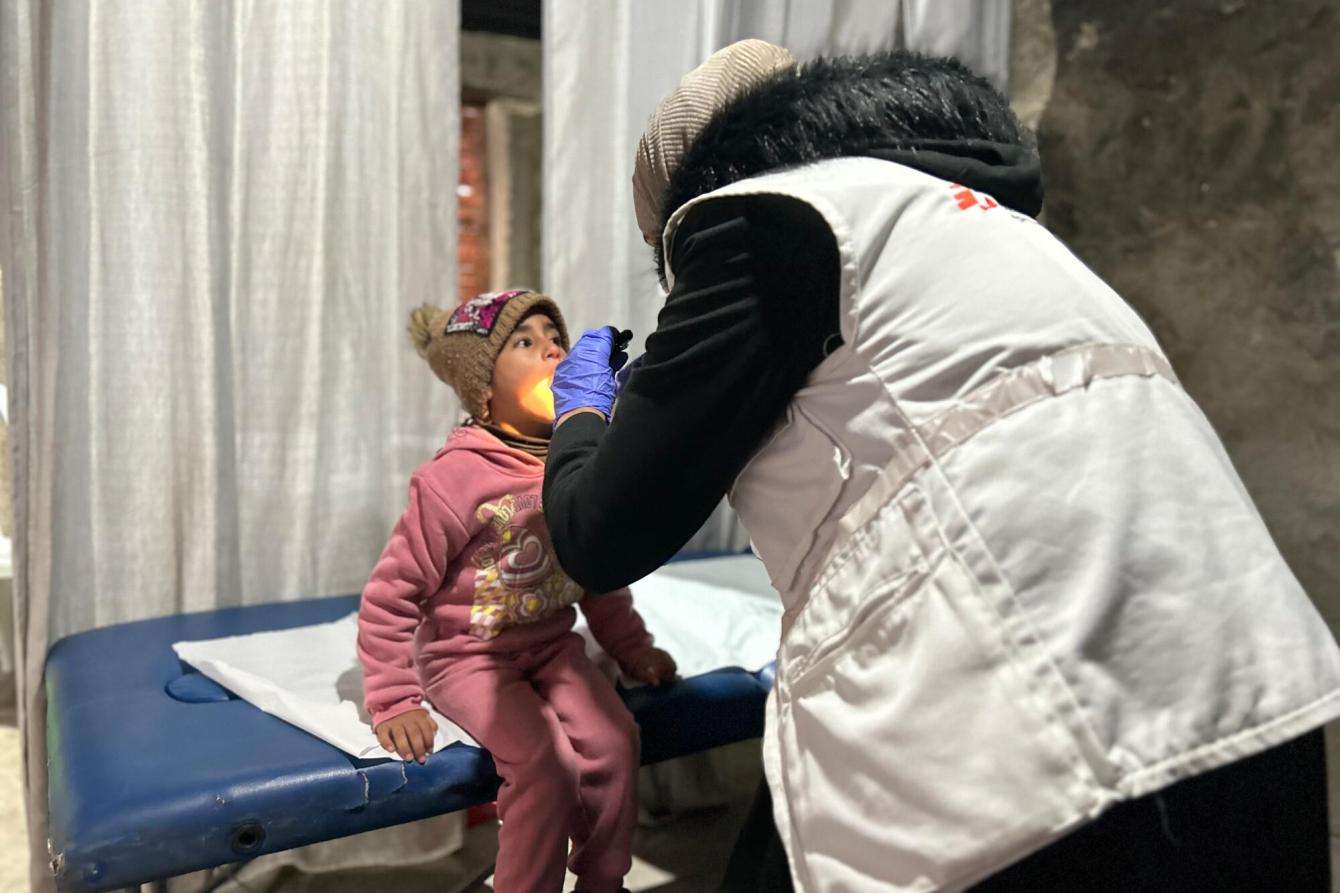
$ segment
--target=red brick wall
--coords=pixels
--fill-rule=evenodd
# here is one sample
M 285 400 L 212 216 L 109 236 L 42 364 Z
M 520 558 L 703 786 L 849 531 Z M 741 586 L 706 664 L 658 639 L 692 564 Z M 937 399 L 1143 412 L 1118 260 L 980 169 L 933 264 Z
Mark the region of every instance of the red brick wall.
M 488 248 L 488 212 L 485 158 L 484 103 L 462 102 L 461 112 L 462 126 L 460 142 L 460 186 L 458 190 L 458 286 L 461 299 L 467 299 L 488 290 L 490 271 Z

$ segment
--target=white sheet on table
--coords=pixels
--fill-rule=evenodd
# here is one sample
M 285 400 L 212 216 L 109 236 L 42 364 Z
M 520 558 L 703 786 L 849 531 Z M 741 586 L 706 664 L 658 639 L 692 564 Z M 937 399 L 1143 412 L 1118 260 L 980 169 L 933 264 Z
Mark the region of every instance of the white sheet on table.
M 389 757 L 378 743 L 363 708 L 362 671 L 355 652 L 356 612 L 333 622 L 276 631 L 173 644 L 178 657 L 241 698 L 358 758 Z M 634 602 L 657 642 L 675 658 L 681 676 L 688 677 L 730 665 L 756 671 L 774 658 L 780 634 L 781 606 L 757 557 L 747 555 L 674 563 L 634 584 Z M 458 741 L 475 743 L 463 730 L 430 708 L 438 727 L 434 750 Z M 587 641 L 587 652 L 608 674 L 618 674 L 613 662 L 597 647 L 580 615 L 576 629 Z

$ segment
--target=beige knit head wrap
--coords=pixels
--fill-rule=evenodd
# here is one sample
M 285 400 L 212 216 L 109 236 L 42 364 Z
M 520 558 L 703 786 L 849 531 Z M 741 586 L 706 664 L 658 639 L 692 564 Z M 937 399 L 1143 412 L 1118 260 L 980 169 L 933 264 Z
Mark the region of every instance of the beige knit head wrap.
M 787 50 L 757 39 L 745 39 L 719 50 L 682 78 L 677 88 L 662 100 L 648 122 L 637 149 L 633 179 L 634 202 L 637 223 L 647 241 L 654 242 L 660 235 L 663 197 L 671 176 L 694 141 L 716 113 L 778 71 L 795 65 L 795 60 Z
M 464 407 L 475 419 L 484 420 L 489 416 L 484 392 L 492 380 L 494 364 L 505 343 L 517 326 L 532 312 L 545 312 L 559 329 L 561 343 L 566 351 L 569 343 L 565 322 L 556 304 L 546 295 L 522 289 L 480 295 L 450 310 L 426 304 L 411 312 L 409 331 L 417 351 L 425 358 L 436 375 L 455 390 Z

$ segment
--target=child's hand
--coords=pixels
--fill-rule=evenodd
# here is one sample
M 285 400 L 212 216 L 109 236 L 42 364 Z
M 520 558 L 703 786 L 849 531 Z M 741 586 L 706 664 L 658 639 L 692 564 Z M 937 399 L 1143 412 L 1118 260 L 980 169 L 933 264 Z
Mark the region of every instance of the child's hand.
M 383 748 L 390 752 L 397 753 L 406 761 L 413 759 L 422 764 L 431 753 L 437 726 L 426 709 L 419 708 L 405 712 L 382 722 L 374 730 Z
M 627 670 L 634 679 L 645 684 L 660 685 L 672 682 L 676 678 L 677 665 L 671 656 L 665 651 L 655 647 L 647 647 L 633 656 L 628 662 Z

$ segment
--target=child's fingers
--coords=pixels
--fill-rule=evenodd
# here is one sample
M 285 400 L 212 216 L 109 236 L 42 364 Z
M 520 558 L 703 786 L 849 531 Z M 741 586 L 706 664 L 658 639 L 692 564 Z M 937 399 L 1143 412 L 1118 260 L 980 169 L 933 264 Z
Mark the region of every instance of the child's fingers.
M 375 729 L 375 734 L 384 750 L 391 752 L 395 751 L 391 737 L 389 728 L 384 724 Z
M 412 754 L 416 761 L 422 762 L 427 750 L 424 743 L 422 727 L 415 723 L 409 723 L 406 727 Z
M 425 753 L 431 754 L 433 751 L 434 740 L 437 729 L 437 725 L 431 718 L 424 716 L 421 721 L 424 736 L 425 746 Z
M 397 725 L 392 732 L 393 740 L 396 746 L 396 751 L 403 759 L 407 760 L 411 758 L 412 754 L 406 729 L 403 725 Z
M 649 684 L 658 686 L 672 678 L 675 671 L 674 665 L 668 654 L 658 651 L 653 651 L 647 655 L 643 665 L 643 681 Z

